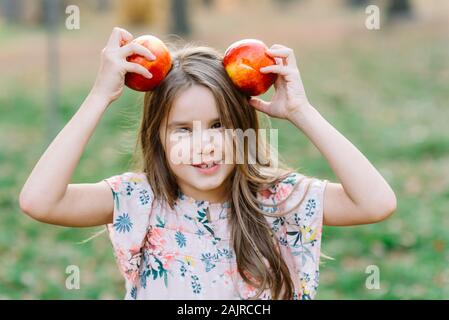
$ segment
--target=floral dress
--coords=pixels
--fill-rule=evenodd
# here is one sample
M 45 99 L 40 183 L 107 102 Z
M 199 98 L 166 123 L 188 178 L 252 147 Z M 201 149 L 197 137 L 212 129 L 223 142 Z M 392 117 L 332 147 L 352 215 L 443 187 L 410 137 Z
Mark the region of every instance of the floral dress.
M 172 210 L 167 203 L 155 199 L 152 190 L 144 173 L 127 172 L 104 179 L 111 188 L 114 201 L 113 222 L 107 226 L 118 266 L 125 280 L 126 294 L 124 299 L 248 299 L 256 295 L 257 289 L 243 281 L 237 269 L 235 254 L 230 239 L 230 229 L 228 225 L 229 203 L 214 203 L 196 200 L 178 191 L 178 197 Z M 280 251 L 290 271 L 295 288 L 293 299 L 314 299 L 318 285 L 324 190 L 328 181 L 307 177 L 294 172 L 277 184 L 257 194 L 262 210 L 272 213 L 291 209 L 285 217 L 271 217 L 265 216 L 279 244 Z M 271 292 L 267 288 L 258 299 L 271 299 Z

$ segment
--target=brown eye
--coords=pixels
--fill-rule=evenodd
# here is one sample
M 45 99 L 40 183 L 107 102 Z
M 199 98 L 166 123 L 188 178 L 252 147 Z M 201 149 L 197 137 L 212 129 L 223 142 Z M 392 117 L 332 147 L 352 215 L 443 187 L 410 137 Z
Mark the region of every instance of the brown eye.
M 218 129 L 222 127 L 222 126 L 221 122 L 217 122 L 213 124 L 212 127 L 214 129 Z
M 180 127 L 176 129 L 175 132 L 182 133 L 190 133 L 191 129 L 190 131 L 190 128 L 186 127 Z

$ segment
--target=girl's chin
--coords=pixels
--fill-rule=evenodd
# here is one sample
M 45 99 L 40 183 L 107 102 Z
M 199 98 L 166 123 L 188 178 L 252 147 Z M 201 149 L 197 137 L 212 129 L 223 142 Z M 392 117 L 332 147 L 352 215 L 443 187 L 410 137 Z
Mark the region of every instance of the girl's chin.
M 207 184 L 212 181 L 215 181 L 219 185 L 225 181 L 229 177 L 230 177 L 233 171 L 233 166 L 224 164 L 218 164 L 210 168 L 199 168 L 192 166 L 190 166 L 192 170 L 189 170 L 191 173 L 193 169 L 193 175 L 198 180 L 194 182 L 207 181 Z

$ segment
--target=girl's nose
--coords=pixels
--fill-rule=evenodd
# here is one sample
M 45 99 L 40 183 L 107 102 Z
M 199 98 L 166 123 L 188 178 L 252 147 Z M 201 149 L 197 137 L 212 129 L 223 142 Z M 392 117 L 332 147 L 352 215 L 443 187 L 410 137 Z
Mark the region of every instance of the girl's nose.
M 210 130 L 202 130 L 201 149 L 201 153 L 206 156 L 212 154 L 215 148 L 213 141 L 214 139 L 212 134 L 211 136 Z
M 212 143 L 210 142 L 208 143 L 206 143 L 205 146 L 202 151 L 202 155 L 205 157 L 210 156 L 212 156 L 214 152 L 214 147 Z M 205 160 L 204 158 L 203 160 Z
M 191 145 L 193 149 L 192 155 L 193 155 L 192 161 L 195 163 L 200 162 L 221 161 L 220 157 L 221 152 L 223 143 L 223 132 L 212 128 L 207 128 L 202 127 L 201 123 L 194 123 L 193 132 L 192 136 L 193 140 Z

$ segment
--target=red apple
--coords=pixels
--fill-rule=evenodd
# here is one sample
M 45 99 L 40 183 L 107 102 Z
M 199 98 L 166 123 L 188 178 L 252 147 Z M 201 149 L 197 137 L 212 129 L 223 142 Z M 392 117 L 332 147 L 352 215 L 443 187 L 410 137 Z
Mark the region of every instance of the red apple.
M 170 53 L 165 44 L 157 37 L 150 35 L 144 35 L 132 40 L 135 42 L 148 48 L 156 57 L 156 59 L 152 61 L 148 60 L 142 56 L 134 54 L 126 58 L 129 62 L 138 63 L 147 69 L 153 76 L 150 80 L 139 74 L 128 72 L 125 76 L 125 83 L 128 87 L 137 91 L 148 91 L 152 90 L 165 78 L 171 67 L 172 63 Z
M 276 60 L 265 52 L 268 48 L 262 41 L 254 39 L 245 39 L 233 43 L 225 52 L 223 60 L 223 64 L 228 75 L 237 88 L 247 95 L 252 96 L 256 96 L 266 92 L 276 79 L 277 75 L 272 73 L 262 73 L 258 70 L 263 67 L 276 64 Z

